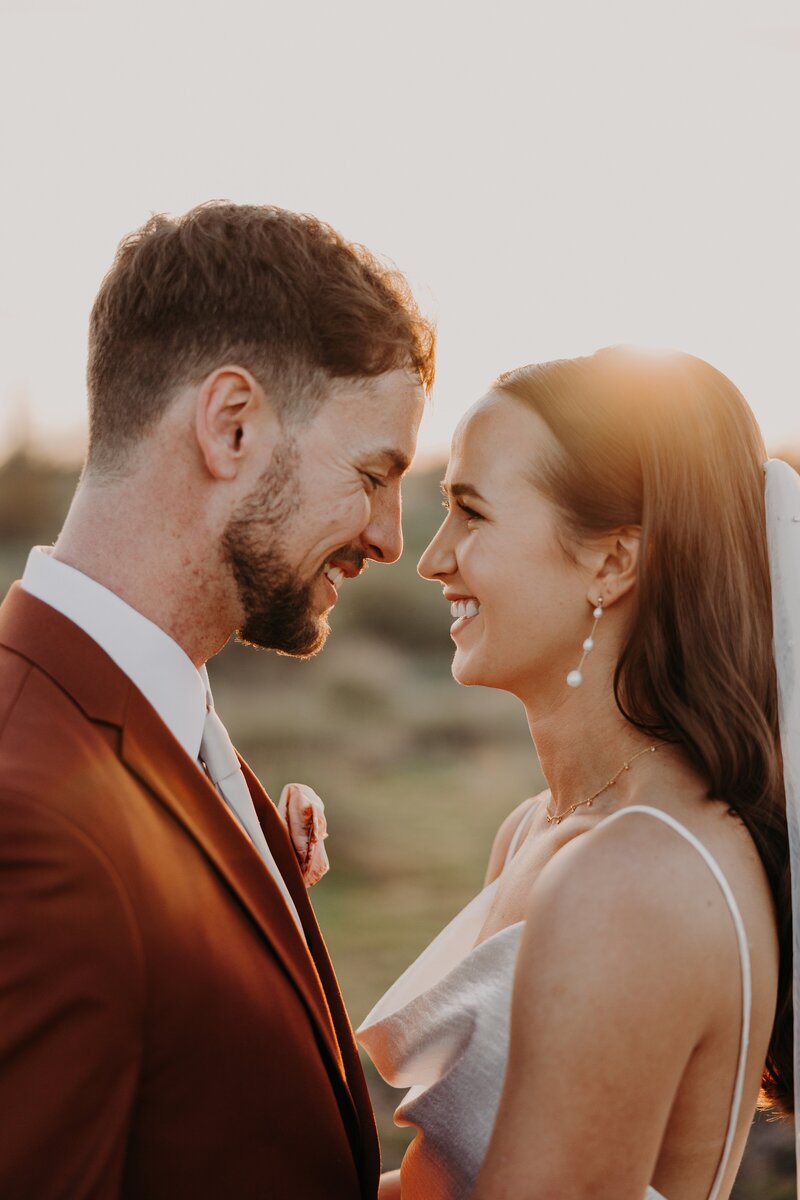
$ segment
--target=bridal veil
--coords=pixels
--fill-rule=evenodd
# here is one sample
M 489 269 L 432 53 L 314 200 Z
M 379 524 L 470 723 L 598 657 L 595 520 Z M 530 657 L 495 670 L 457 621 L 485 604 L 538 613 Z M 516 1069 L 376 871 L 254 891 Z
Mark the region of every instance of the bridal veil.
M 771 460 L 765 465 L 766 483 L 766 516 L 772 592 L 774 653 L 777 672 L 780 729 L 783 760 L 792 883 L 794 1044 L 795 1143 L 799 1191 L 800 1187 L 800 982 L 800 477 L 785 461 Z

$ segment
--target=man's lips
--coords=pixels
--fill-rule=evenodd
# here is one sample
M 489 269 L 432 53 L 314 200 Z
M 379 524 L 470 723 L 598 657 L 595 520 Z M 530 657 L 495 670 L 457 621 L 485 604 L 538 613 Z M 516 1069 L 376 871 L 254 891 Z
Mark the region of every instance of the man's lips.
M 345 577 L 345 573 L 341 568 L 334 566 L 329 561 L 323 568 L 323 573 L 337 591 L 339 586 Z
M 332 592 L 334 603 L 338 595 L 338 590 L 344 580 L 354 578 L 365 570 L 369 562 L 362 556 L 356 557 L 346 557 L 337 555 L 326 561 L 322 569 L 322 573 Z
M 321 577 L 326 596 L 327 607 L 331 607 L 337 602 L 338 596 L 338 592 L 337 587 L 325 571 L 322 571 Z

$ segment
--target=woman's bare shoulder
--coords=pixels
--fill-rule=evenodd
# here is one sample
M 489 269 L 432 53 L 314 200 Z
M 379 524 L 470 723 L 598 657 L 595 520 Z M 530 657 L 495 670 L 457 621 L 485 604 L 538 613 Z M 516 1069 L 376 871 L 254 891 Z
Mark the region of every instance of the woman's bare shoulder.
M 528 798 L 523 801 L 503 820 L 495 836 L 489 859 L 485 881 L 485 885 L 491 883 L 501 872 L 505 863 L 512 840 L 519 826 L 533 807 L 547 801 L 550 792 L 546 790 L 536 795 Z
M 735 942 L 724 936 L 726 930 L 733 934 L 728 906 L 720 886 L 697 849 L 663 822 L 646 814 L 632 813 L 626 818 L 602 824 L 565 844 L 544 867 L 530 893 L 529 914 L 574 932 L 578 922 L 590 945 L 595 934 L 602 932 L 606 950 L 636 959 L 642 951 L 642 943 L 658 941 L 662 964 L 667 968 L 692 961 L 696 968 L 735 948 Z
M 498 1195 L 510 1179 L 517 1186 L 534 1171 L 548 1170 L 549 1195 L 564 1195 L 567 1180 L 587 1196 L 600 1180 L 620 1180 L 620 1162 L 626 1163 L 627 1195 L 643 1194 L 685 1067 L 704 1038 L 720 1003 L 730 1004 L 719 984 L 736 965 L 736 945 L 721 964 L 711 937 L 702 860 L 683 855 L 687 844 L 669 840 L 663 822 L 632 816 L 576 835 L 555 852 L 533 882 L 516 968 L 507 1074 L 494 1134 L 476 1195 Z

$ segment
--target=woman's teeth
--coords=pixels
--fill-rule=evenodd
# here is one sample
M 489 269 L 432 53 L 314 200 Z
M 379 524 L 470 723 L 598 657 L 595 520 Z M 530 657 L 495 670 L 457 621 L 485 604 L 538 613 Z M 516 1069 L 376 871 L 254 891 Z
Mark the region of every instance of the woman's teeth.
M 468 600 L 460 600 L 451 602 L 451 614 L 454 619 L 477 616 L 480 611 L 480 605 L 478 601 L 473 598 Z
M 328 563 L 326 563 L 323 569 L 325 575 L 337 590 L 340 584 L 345 577 L 344 573 L 341 569 L 333 567 Z

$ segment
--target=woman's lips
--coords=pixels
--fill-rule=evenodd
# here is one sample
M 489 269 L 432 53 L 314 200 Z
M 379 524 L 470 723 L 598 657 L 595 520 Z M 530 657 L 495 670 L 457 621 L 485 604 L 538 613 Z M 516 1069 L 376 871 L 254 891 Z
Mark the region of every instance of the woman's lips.
M 455 618 L 451 626 L 450 633 L 452 637 L 462 631 L 480 615 L 480 602 L 474 597 L 463 597 L 451 599 L 451 615 Z
M 455 619 L 465 616 L 472 617 L 477 615 L 480 611 L 480 602 L 474 597 L 465 597 L 451 600 L 451 614 Z

